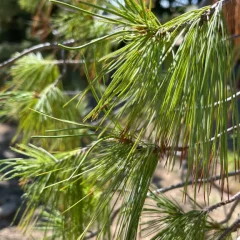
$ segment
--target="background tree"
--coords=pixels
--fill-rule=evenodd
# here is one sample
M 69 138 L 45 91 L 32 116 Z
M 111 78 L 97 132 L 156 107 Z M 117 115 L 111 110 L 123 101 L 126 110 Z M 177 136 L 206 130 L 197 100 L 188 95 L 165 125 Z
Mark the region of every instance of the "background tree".
M 2 161 L 3 179 L 18 177 L 25 191 L 26 207 L 21 223 L 26 229 L 34 225 L 42 228 L 53 239 L 83 239 L 97 236 L 101 239 L 137 239 L 139 224 L 143 224 L 143 234 L 154 239 L 224 239 L 236 230 L 239 220 L 228 228 L 212 219 L 208 214 L 220 206 L 240 200 L 238 194 L 227 200 L 203 209 L 186 211 L 167 197 L 155 194 L 167 191 L 167 189 L 156 190 L 150 186 L 153 174 L 159 161 L 165 162 L 166 168 L 172 169 L 177 161 L 181 161 L 187 157 L 188 167 L 184 183 L 169 189 L 182 186 L 186 197 L 188 184 L 194 184 L 194 204 L 199 205 L 196 201 L 198 184 L 202 185 L 207 199 L 210 195 L 212 181 L 216 179 L 220 180 L 222 190 L 228 182 L 226 177 L 238 174 L 239 150 L 239 116 L 237 102 L 236 83 L 233 68 L 234 63 L 231 42 L 226 30 L 222 14 L 222 6 L 228 1 L 220 1 L 213 5 L 179 15 L 185 9 L 179 7 L 176 2 L 170 2 L 165 13 L 169 14 L 174 6 L 179 10 L 173 19 L 164 18 L 159 20 L 152 12 L 152 3 L 128 0 L 114 3 L 102 0 L 97 2 L 67 1 L 37 1 L 33 3 L 25 0 L 18 1 L 21 7 L 34 15 L 34 21 L 28 33 L 39 41 L 51 40 L 53 43 L 43 43 L 25 50 L 2 63 L 0 67 L 10 67 L 8 77 L 3 83 L 1 95 L 1 115 L 3 119 L 10 119 L 18 122 L 18 131 L 13 141 L 21 141 L 12 149 L 26 157 Z M 229 173 L 228 134 L 233 136 L 233 156 L 235 160 L 236 172 Z M 149 213 L 152 219 L 146 222 L 140 221 L 141 217 Z M 117 225 L 113 233 L 111 229 L 111 222 L 117 217 Z M 147 197 L 153 201 L 153 205 L 144 207 Z

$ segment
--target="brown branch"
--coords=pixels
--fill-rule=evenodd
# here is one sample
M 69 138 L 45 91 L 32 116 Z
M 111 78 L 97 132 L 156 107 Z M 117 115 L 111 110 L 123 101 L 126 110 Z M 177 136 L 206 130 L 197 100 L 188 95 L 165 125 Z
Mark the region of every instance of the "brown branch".
M 60 43 L 56 42 L 50 43 L 49 42 L 47 43 L 39 44 L 24 50 L 24 51 L 19 54 L 16 56 L 12 58 L 7 60 L 0 64 L 0 69 L 8 66 L 13 64 L 13 63 L 21 58 L 26 55 L 30 53 L 36 52 L 38 51 L 52 49 L 57 48 L 61 48 L 58 44 Z M 79 41 L 72 39 L 70 40 L 64 41 L 63 44 L 69 46 L 74 44 Z
M 240 124 L 233 126 L 229 128 L 225 131 L 221 132 L 218 134 L 217 135 L 217 136 L 211 138 L 209 141 L 210 142 L 214 141 L 215 139 L 220 137 L 221 136 L 226 133 L 231 133 L 235 130 L 240 127 Z
M 57 48 L 61 48 L 58 42 L 55 42 L 51 43 L 45 43 L 36 45 L 25 50 L 16 56 L 1 63 L 0 65 L 0 69 L 8 66 L 12 64 L 19 59 L 28 54 L 34 52 L 42 50 L 52 49 Z M 223 5 L 227 4 L 230 0 L 221 0 L 213 4 L 211 8 L 202 14 L 201 18 L 204 20 L 208 20 L 208 17 L 212 15 L 220 3 Z M 177 28 L 182 28 L 191 23 L 191 21 L 187 21 L 180 25 L 177 25 L 165 31 L 163 29 L 159 29 L 158 31 L 160 35 L 161 34 L 168 32 L 171 32 L 175 30 Z M 72 39 L 63 42 L 62 45 L 69 46 L 73 45 L 74 43 L 79 42 L 73 39 Z M 239 37 L 238 34 L 237 36 L 233 36 L 235 37 Z M 63 64 L 61 63 L 59 62 L 59 64 Z
M 237 199 L 231 207 L 231 208 L 227 214 L 226 218 L 220 222 L 218 223 L 223 224 L 229 221 L 230 220 L 235 209 L 239 203 L 240 201 L 240 199 Z
M 218 175 L 205 179 L 198 179 L 197 181 L 191 180 L 190 180 L 187 182 L 181 182 L 177 184 L 172 185 L 168 187 L 164 187 L 148 193 L 147 196 L 148 197 L 149 197 L 153 194 L 155 194 L 164 193 L 174 189 L 180 188 L 186 186 L 191 185 L 195 183 L 196 184 L 208 183 L 209 182 L 215 181 L 228 177 L 236 176 L 240 174 L 240 170 L 232 172 L 229 172 L 227 176 L 225 174 L 224 176 Z
M 240 91 L 237 92 L 231 96 L 225 99 L 226 100 L 219 101 L 214 103 L 214 107 L 219 105 L 223 103 L 231 101 L 231 100 L 236 98 L 240 96 Z M 212 106 L 207 106 L 210 107 Z
M 225 230 L 220 236 L 218 239 L 218 240 L 222 240 L 226 239 L 226 238 L 229 234 L 237 229 L 240 223 L 240 218 L 238 218 L 238 219 L 234 221 L 232 225 L 231 225 L 227 228 Z
M 239 192 L 233 196 L 229 199 L 224 201 L 222 201 L 209 207 L 204 210 L 204 211 L 208 213 L 222 206 L 226 205 L 235 201 L 240 200 L 240 192 Z

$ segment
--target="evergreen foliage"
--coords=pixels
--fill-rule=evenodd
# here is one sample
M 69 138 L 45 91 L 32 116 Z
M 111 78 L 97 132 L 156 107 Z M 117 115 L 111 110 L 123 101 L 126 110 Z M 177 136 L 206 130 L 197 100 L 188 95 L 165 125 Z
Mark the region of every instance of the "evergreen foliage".
M 51 23 L 52 31 L 60 41 L 72 38 L 76 40 L 74 46 L 61 45 L 61 52 L 51 54 L 31 53 L 14 62 L 9 72 L 10 80 L 6 82 L 0 95 L 0 115 L 3 120 L 10 119 L 18 121 L 18 131 L 13 141 L 22 142 L 11 149 L 25 157 L 3 160 L 1 164 L 3 173 L 2 179 L 18 178 L 25 191 L 24 197 L 26 206 L 21 223 L 25 230 L 34 226 L 45 230 L 45 238 L 73 240 L 89 238 L 94 230 L 98 239 L 136 239 L 139 232 L 139 225 L 143 226 L 142 234 L 153 239 L 175 240 L 194 239 L 218 239 L 227 228 L 212 220 L 207 209 L 185 211 L 174 201 L 162 195 L 156 196 L 150 191 L 151 180 L 160 159 L 171 170 L 178 158 L 177 154 L 187 155 L 188 165 L 185 191 L 187 191 L 187 182 L 190 178 L 195 183 L 194 190 L 195 202 L 197 194 L 197 182 L 198 178 L 207 179 L 220 170 L 222 186 L 229 171 L 227 142 L 230 130 L 234 137 L 234 157 L 238 163 L 240 149 L 239 116 L 235 94 L 236 89 L 233 71 L 233 62 L 231 41 L 228 37 L 223 18 L 222 8 L 226 1 L 221 0 L 214 5 L 184 13 L 163 24 L 152 12 L 150 2 L 148 6 L 143 0 L 129 0 L 113 3 L 102 0 L 98 2 L 70 1 L 37 1 L 19 0 L 20 6 L 31 13 L 44 9 L 55 9 Z M 88 84 L 86 88 L 76 89 L 79 93 L 73 97 L 69 97 L 66 80 L 69 76 L 68 62 L 80 60 L 75 66 Z M 117 227 L 112 231 L 111 227 L 116 208 L 120 206 L 117 216 Z M 212 186 L 205 181 L 203 187 L 208 197 Z M 141 217 L 149 213 L 152 220 L 142 223 Z M 146 202 L 147 197 L 154 201 L 154 206 L 148 206 Z M 91 95 L 94 99 L 94 107 L 87 105 Z M 228 128 L 229 120 L 234 127 Z M 175 44 L 181 40 L 180 47 Z M 230 232 L 227 237 L 231 239 Z
M 47 1 L 43 0 L 38 0 L 32 1 L 26 0 L 28 1 L 24 0 L 19 0 L 19 4 L 21 8 L 27 11 L 31 12 L 35 12 L 39 6 L 45 3 Z
M 168 239 L 190 240 L 195 239 L 217 239 L 221 235 L 224 230 L 221 225 L 209 218 L 207 212 L 201 209 L 199 210 L 193 210 L 186 212 L 173 200 L 167 198 L 163 195 L 161 196 L 157 196 L 153 194 L 151 197 L 154 201 L 157 207 L 147 207 L 143 211 L 144 214 L 152 215 L 153 220 L 148 221 L 147 223 L 143 223 L 143 226 L 146 225 L 143 229 L 144 236 L 148 236 L 155 235 L 150 239 L 157 239 L 161 240 Z M 159 217 L 153 217 L 155 213 Z

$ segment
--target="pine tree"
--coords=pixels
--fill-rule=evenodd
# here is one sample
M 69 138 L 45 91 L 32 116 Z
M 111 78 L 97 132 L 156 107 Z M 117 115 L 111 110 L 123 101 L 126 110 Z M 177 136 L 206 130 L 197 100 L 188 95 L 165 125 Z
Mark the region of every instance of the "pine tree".
M 214 221 L 209 214 L 220 206 L 240 200 L 239 193 L 227 200 L 208 207 L 185 211 L 179 204 L 162 194 L 166 189 L 155 190 L 151 186 L 151 181 L 159 161 L 163 161 L 169 170 L 173 169 L 177 162 L 187 156 L 188 170 L 183 188 L 183 197 L 188 195 L 188 185 L 193 184 L 194 197 L 193 201 L 196 207 L 199 183 L 208 198 L 211 191 L 211 184 L 216 178 L 220 181 L 222 189 L 227 183 L 229 176 L 238 174 L 240 144 L 239 117 L 235 77 L 233 69 L 234 59 L 231 40 L 227 33 L 222 11 L 223 6 L 228 4 L 228 0 L 221 0 L 213 5 L 190 11 L 163 23 L 152 13 L 151 3 L 146 3 L 142 0 L 127 0 L 113 4 L 105 0 L 86 2 L 80 0 L 64 1 L 37 1 L 33 4 L 26 0 L 19 0 L 20 6 L 30 12 L 35 13 L 44 20 L 33 30 L 43 33 L 40 38 L 58 39 L 52 43 L 44 43 L 26 50 L 0 65 L 0 68 L 10 66 L 10 80 L 5 83 L 3 90 L 0 94 L 2 119 L 10 119 L 18 121 L 18 131 L 13 141 L 18 143 L 11 149 L 26 157 L 2 160 L 1 164 L 3 173 L 2 179 L 9 179 L 17 177 L 25 192 L 24 196 L 26 207 L 23 214 L 21 224 L 25 230 L 34 226 L 45 230 L 46 239 L 64 239 L 68 240 L 87 239 L 96 236 L 100 239 L 136 239 L 142 226 L 141 234 L 149 239 L 179 240 L 210 239 L 231 239 L 231 234 L 240 223 L 238 219 L 229 227 Z M 229 172 L 228 140 L 231 133 L 233 141 L 233 156 L 236 166 L 234 174 Z M 81 83 L 69 88 L 73 84 L 68 82 L 73 74 L 80 76 Z M 145 214 L 152 218 L 145 222 L 140 220 Z M 56 49 L 50 55 L 42 51 L 47 49 Z M 118 223 L 112 232 L 112 222 L 116 218 Z M 146 199 L 151 199 L 152 204 L 148 206 Z M 50 29 L 54 29 L 53 34 L 49 34 Z M 69 67 L 74 65 L 77 71 Z M 52 13 L 52 20 L 48 19 Z

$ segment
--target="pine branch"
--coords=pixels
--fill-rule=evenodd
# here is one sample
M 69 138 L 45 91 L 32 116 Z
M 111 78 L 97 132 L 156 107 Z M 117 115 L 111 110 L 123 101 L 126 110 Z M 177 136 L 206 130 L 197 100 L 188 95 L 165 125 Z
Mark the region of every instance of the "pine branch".
M 239 97 L 240 95 L 240 91 L 239 91 L 234 94 L 230 96 L 224 100 L 221 100 L 216 102 L 212 105 L 210 105 L 199 107 L 199 108 L 204 109 L 218 106 L 218 105 L 229 102 L 234 99 Z M 175 109 L 178 111 L 183 111 L 180 109 Z M 196 108 L 198 109 L 198 107 Z
M 214 103 L 214 107 L 226 102 L 228 102 L 236 98 L 240 95 L 240 91 L 237 92 L 231 96 L 225 99 L 226 100 L 219 101 Z
M 196 163 L 202 159 L 209 160 L 209 153 L 218 152 L 218 141 L 214 141 L 213 151 L 204 150 L 206 145 L 224 134 L 223 141 L 227 139 L 227 134 L 240 127 L 238 122 L 233 122 L 231 128 L 227 128 L 227 122 L 224 116 L 227 112 L 227 104 L 221 104 L 239 96 L 238 92 L 227 99 L 227 84 L 223 80 L 227 79 L 223 66 L 228 66 L 229 62 L 225 64 L 225 53 L 229 49 L 224 47 L 227 38 L 222 23 L 220 12 L 222 6 L 230 0 L 222 0 L 209 7 L 191 13 L 188 17 L 184 16 L 162 26 L 156 22 L 144 6 L 140 6 L 132 0 L 133 9 L 121 10 L 127 22 L 107 18 L 82 9 L 82 12 L 108 20 L 117 25 L 130 26 L 130 30 L 120 31 L 94 40 L 77 48 L 82 48 L 114 36 L 119 35 L 119 41 L 126 40 L 130 44 L 111 55 L 114 59 L 112 64 L 106 65 L 106 69 L 111 71 L 119 67 L 120 71 L 115 72 L 110 90 L 101 98 L 97 112 L 92 114 L 93 121 L 104 108 L 106 103 L 110 105 L 109 111 L 104 117 L 108 117 L 114 107 L 116 95 L 120 101 L 130 99 L 132 114 L 127 123 L 132 127 L 132 132 L 139 131 L 140 125 L 134 124 L 136 119 L 141 116 L 138 112 L 146 115 L 148 106 L 150 120 L 146 118 L 146 124 L 150 124 L 157 110 L 159 118 L 155 119 L 157 123 L 156 132 L 160 135 L 155 137 L 157 144 L 151 144 L 147 142 L 141 141 L 141 134 L 137 135 L 128 134 L 127 130 L 121 136 L 122 125 L 117 132 L 108 125 L 100 135 L 109 134 L 108 138 L 101 138 L 80 150 L 80 156 L 68 170 L 63 172 L 63 182 L 58 182 L 58 173 L 51 178 L 54 182 L 47 183 L 49 192 L 58 184 L 71 180 L 71 187 L 76 187 L 72 193 L 80 187 L 75 180 L 81 180 L 81 176 L 87 172 L 82 169 L 82 164 L 97 145 L 107 139 L 106 143 L 98 147 L 99 154 L 92 158 L 90 164 L 91 170 L 98 167 L 97 174 L 90 176 L 98 185 L 99 189 L 106 186 L 105 196 L 101 198 L 91 221 L 89 225 L 83 224 L 86 228 L 81 236 L 88 234 L 98 235 L 99 232 L 88 232 L 88 228 L 111 201 L 114 194 L 120 187 L 125 186 L 121 192 L 126 205 L 120 215 L 118 228 L 122 230 L 117 233 L 116 238 L 135 239 L 138 228 L 138 223 L 146 196 L 152 196 L 148 192 L 151 179 L 157 165 L 159 158 L 166 155 L 170 152 L 174 157 L 177 151 L 185 152 L 190 148 L 203 146 L 203 154 L 199 157 L 189 153 L 190 162 Z M 162 62 L 173 48 L 178 37 L 186 33 L 183 43 L 175 58 L 176 62 L 169 71 L 160 88 L 158 88 L 158 78 Z M 192 217 L 189 213 L 188 223 L 195 219 L 195 226 L 205 226 L 205 215 L 221 206 L 240 199 L 240 192 L 231 199 L 214 205 L 200 212 L 195 211 Z M 231 176 L 224 168 L 221 175 L 211 177 L 207 174 L 203 175 L 202 179 L 192 180 L 152 192 L 155 193 L 164 192 L 188 185 L 214 181 Z M 57 42 L 38 45 L 25 50 L 19 55 L 0 64 L 0 68 L 7 67 L 23 56 L 32 52 L 60 47 Z M 58 104 L 60 92 L 56 87 L 56 93 L 49 88 L 45 90 L 38 100 L 38 107 L 35 112 L 45 111 L 40 105 L 45 102 L 50 104 L 54 96 L 54 104 Z M 193 131 L 188 134 L 186 130 L 187 140 L 186 146 L 179 146 L 178 136 L 182 129 L 182 121 Z M 62 59 L 56 61 L 56 65 L 63 65 L 61 74 L 53 78 L 53 87 L 57 85 L 65 73 L 67 61 L 62 50 Z M 215 137 L 212 138 L 212 131 L 207 131 L 215 126 L 214 109 L 199 111 L 202 105 L 206 108 L 221 105 L 215 119 L 222 117 L 223 121 L 216 125 Z M 189 223 L 188 227 L 182 226 L 186 233 L 191 232 L 192 236 L 203 236 L 204 231 L 196 231 Z M 77 206 L 76 201 L 71 201 L 64 205 L 66 211 L 79 212 L 73 208 Z M 186 108 L 182 116 L 177 111 L 174 119 L 172 113 L 177 109 L 183 109 L 187 106 L 201 113 L 195 114 Z M 206 67 L 213 59 L 217 59 L 212 69 L 218 66 L 220 70 L 211 72 Z M 215 93 L 209 91 L 209 85 L 215 86 L 222 91 Z M 200 88 L 204 89 L 199 94 L 204 101 L 198 101 L 197 95 Z M 71 123 L 75 116 L 70 115 L 69 120 L 62 120 L 62 122 Z M 227 156 L 223 143 L 221 155 Z M 202 119 L 210 119 L 206 125 L 203 124 Z M 64 119 L 64 114 L 52 118 Z M 57 163 L 65 163 L 63 156 Z M 66 44 L 72 45 L 76 40 L 71 40 Z M 180 79 L 177 88 L 175 88 L 176 79 Z M 124 95 L 131 86 L 133 91 Z M 29 165 L 25 164 L 27 171 L 31 172 Z M 159 49 L 166 49 L 166 52 L 159 53 Z M 225 157 L 221 166 L 228 162 Z M 240 171 L 235 171 L 232 176 L 238 175 Z M 129 189 L 130 193 L 125 194 L 124 189 Z M 58 190 L 53 198 L 58 199 Z M 196 56 L 200 52 L 201 62 Z M 116 126 L 123 123 L 116 120 Z M 224 48 L 222 52 L 218 53 L 218 49 Z M 70 60 L 69 64 L 78 64 Z M 205 48 L 198 48 L 203 43 Z M 39 165 L 36 172 L 41 172 Z M 52 163 L 51 155 L 48 162 Z M 118 216 L 113 211 L 113 217 Z M 91 194 L 92 190 L 85 189 Z M 64 5 L 58 1 L 51 1 Z M 189 82 L 185 80 L 193 77 Z M 49 168 L 52 173 L 52 164 Z M 173 206 L 177 213 L 178 208 Z M 106 222 L 111 220 L 110 215 Z M 185 69 L 190 69 L 186 74 Z M 202 76 L 203 69 L 206 73 Z M 189 91 L 184 88 L 189 86 Z M 51 115 L 51 110 L 46 112 Z M 209 95 L 209 101 L 205 100 Z M 35 122 L 32 116 L 31 122 Z M 186 60 L 180 62 L 181 58 Z M 216 99 L 221 101 L 215 103 Z M 171 99 L 174 93 L 175 98 Z M 161 108 L 158 107 L 161 101 Z M 113 100 L 114 104 L 109 104 Z M 204 32 L 209 28 L 208 32 Z M 97 130 L 101 127 L 97 126 Z M 49 155 L 45 153 L 41 155 Z
M 222 206 L 226 205 L 235 201 L 240 200 L 240 192 L 239 192 L 233 196 L 229 199 L 224 201 L 222 201 L 209 207 L 204 210 L 204 211 L 208 213 Z
M 237 199 L 234 203 L 231 208 L 227 214 L 226 218 L 219 223 L 222 224 L 223 224 L 227 222 L 231 219 L 233 213 L 240 201 L 240 199 Z
M 195 183 L 196 184 L 208 183 L 210 182 L 219 180 L 225 178 L 239 175 L 240 174 L 240 170 L 232 172 L 229 172 L 227 176 L 226 175 L 224 176 L 218 175 L 211 177 L 207 179 L 198 179 L 197 181 L 191 180 L 190 180 L 186 183 L 187 182 L 183 182 L 176 184 L 172 185 L 168 187 L 161 188 L 154 191 L 148 193 L 147 196 L 149 197 L 153 194 L 155 194 L 164 193 L 174 189 L 180 188 L 186 186 L 191 185 Z
M 232 225 L 227 228 L 226 229 L 223 233 L 218 239 L 218 240 L 222 240 L 226 239 L 227 236 L 232 232 L 237 229 L 240 223 L 240 218 L 238 218 L 238 219 L 234 221 Z
M 29 54 L 30 53 L 36 52 L 44 50 L 53 49 L 57 48 L 58 49 L 62 48 L 60 47 L 58 42 L 54 42 L 52 43 L 48 42 L 48 43 L 39 44 L 27 49 L 26 49 L 22 52 L 16 56 L 12 58 L 7 60 L 0 64 L 0 69 L 8 66 L 13 64 L 16 61 L 24 56 Z M 64 41 L 63 44 L 69 46 L 74 44 L 79 41 L 78 40 L 70 39 L 71 40 Z
M 12 58 L 5 61 L 0 64 L 0 69 L 8 66 L 12 64 L 19 59 L 28 54 L 31 53 L 38 51 L 44 50 L 57 48 L 61 48 L 61 47 L 58 42 L 55 42 L 51 43 L 45 43 L 36 45 L 30 48 L 26 49 L 21 53 L 15 57 Z M 208 20 L 208 16 L 213 14 L 213 13 L 220 3 L 223 5 L 227 4 L 230 0 L 222 0 L 212 5 L 211 9 L 206 11 L 202 16 L 202 19 L 206 18 L 206 20 Z M 187 20 L 186 22 L 181 25 L 182 26 L 177 25 L 166 31 L 162 31 L 162 29 L 159 30 L 159 34 L 163 34 L 168 32 L 172 32 L 176 29 L 180 27 L 180 28 L 184 28 L 185 26 L 189 24 L 189 23 Z M 69 46 L 70 46 L 79 41 L 72 39 L 70 40 L 65 41 L 60 45 Z M 78 62 L 73 60 L 69 60 L 65 62 L 68 64 L 77 64 Z M 63 61 L 59 60 L 61 61 L 56 61 L 56 64 L 63 64 Z M 237 36 L 233 36 L 233 38 L 239 37 L 239 35 L 235 35 Z
M 229 128 L 225 131 L 221 132 L 218 134 L 217 135 L 217 136 L 211 138 L 209 141 L 210 142 L 214 141 L 215 139 L 221 137 L 223 134 L 228 133 L 228 134 L 233 132 L 235 130 L 240 127 L 240 124 L 233 126 Z

